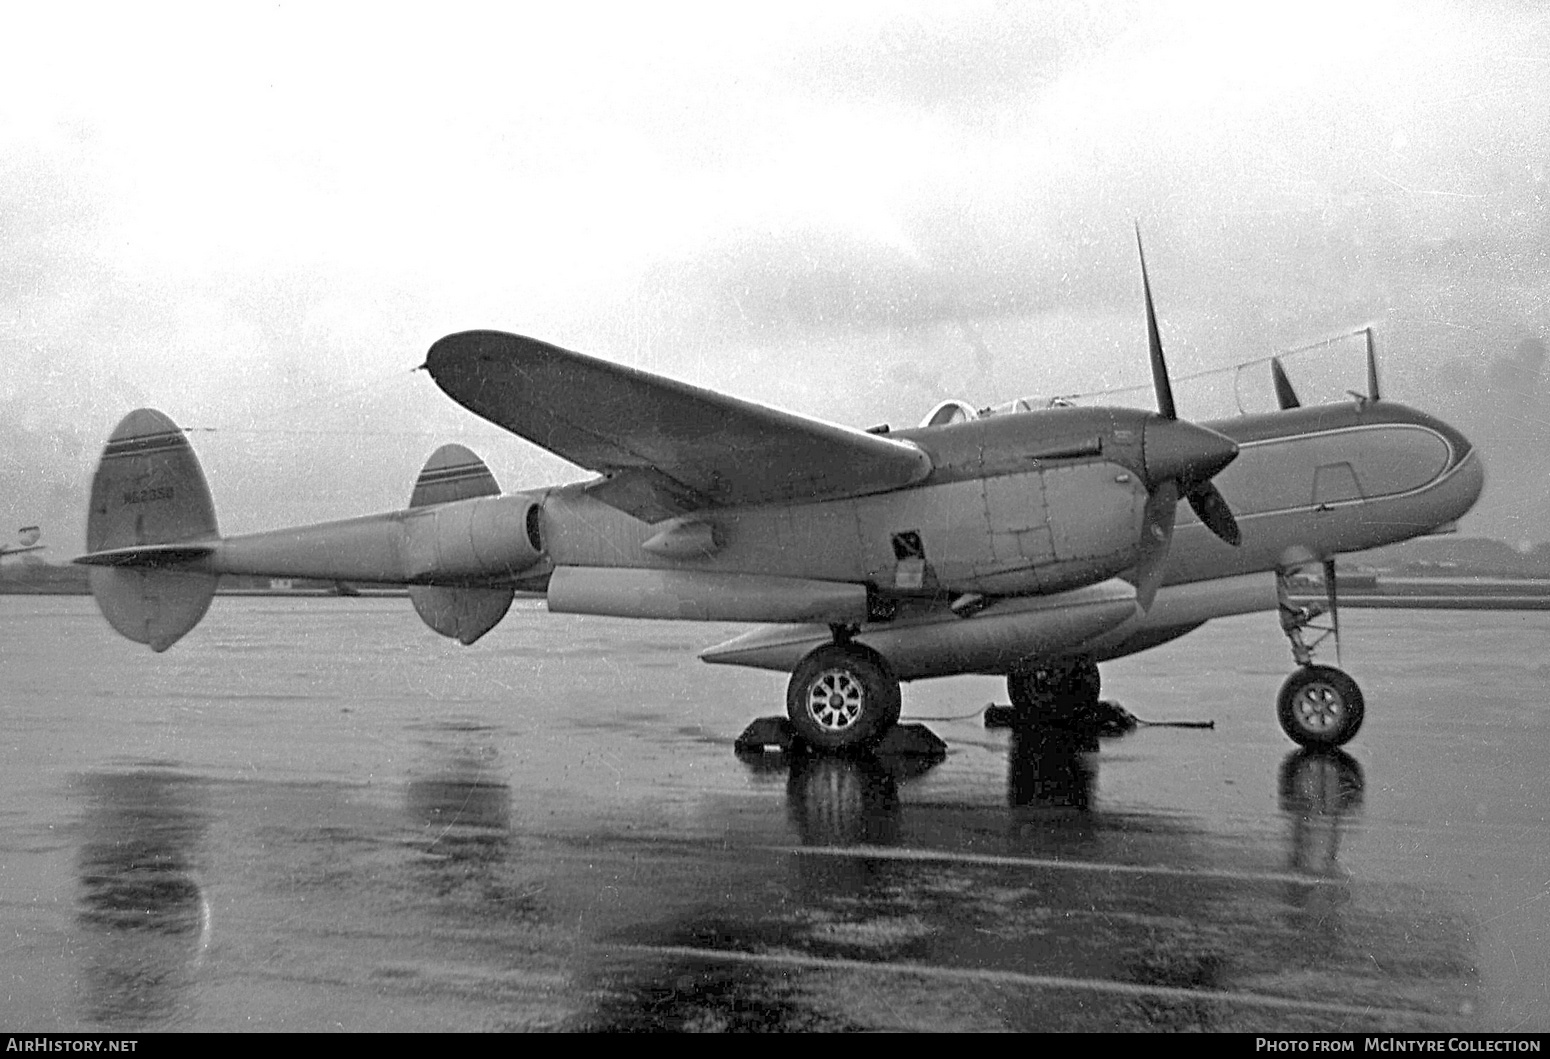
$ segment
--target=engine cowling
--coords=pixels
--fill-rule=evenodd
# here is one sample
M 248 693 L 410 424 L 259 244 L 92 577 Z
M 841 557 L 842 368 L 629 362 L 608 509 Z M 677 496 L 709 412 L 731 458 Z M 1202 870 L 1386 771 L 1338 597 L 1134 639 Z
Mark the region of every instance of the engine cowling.
M 406 569 L 412 581 L 423 583 L 450 583 L 511 579 L 537 564 L 545 553 L 540 499 L 521 494 L 508 496 L 479 498 L 440 505 L 410 515 L 407 531 Z
M 410 583 L 409 594 L 419 616 L 436 632 L 470 645 L 499 623 L 513 602 L 515 576 L 539 563 L 544 553 L 541 498 L 520 494 L 502 498 L 497 481 L 478 457 L 461 445 L 448 444 L 435 451 L 416 481 L 404 527 L 402 559 Z

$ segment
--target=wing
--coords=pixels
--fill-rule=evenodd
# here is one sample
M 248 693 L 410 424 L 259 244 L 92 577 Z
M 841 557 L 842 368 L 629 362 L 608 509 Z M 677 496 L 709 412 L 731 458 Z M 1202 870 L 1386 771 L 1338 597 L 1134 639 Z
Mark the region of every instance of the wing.
M 569 351 L 536 340 L 502 332 L 472 331 L 447 336 L 431 346 L 425 366 L 441 389 L 471 412 L 605 478 L 587 488 L 596 498 L 647 522 L 715 507 L 814 500 L 886 491 L 920 480 L 932 470 L 929 456 L 912 444 L 772 409 Z

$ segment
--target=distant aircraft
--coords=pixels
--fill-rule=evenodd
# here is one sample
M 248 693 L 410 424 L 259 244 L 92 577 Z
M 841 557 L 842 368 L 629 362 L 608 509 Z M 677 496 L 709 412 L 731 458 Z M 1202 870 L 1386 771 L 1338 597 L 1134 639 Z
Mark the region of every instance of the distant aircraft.
M 1298 666 L 1277 698 L 1281 727 L 1303 746 L 1339 746 L 1356 734 L 1365 710 L 1359 687 L 1339 669 L 1313 663 L 1313 648 L 1337 627 L 1333 556 L 1428 534 L 1466 514 L 1483 488 L 1482 461 L 1459 431 L 1426 414 L 1380 398 L 1370 345 L 1368 392 L 1345 404 L 1302 408 L 1278 361 L 1273 367 L 1281 411 L 1195 425 L 1177 418 L 1143 257 L 1141 264 L 1156 413 L 1110 406 L 977 411 L 965 402 L 945 402 L 918 429 L 857 431 L 754 404 L 503 332 L 470 330 L 437 340 L 423 365 L 445 393 L 476 414 L 600 475 L 588 482 L 502 495 L 486 465 L 460 444 L 440 447 L 421 471 L 405 511 L 222 538 L 203 474 L 183 431 L 159 411 L 132 411 L 111 434 L 92 486 L 85 563 L 100 610 L 119 633 L 162 652 L 201 620 L 222 573 L 407 585 L 420 617 L 437 632 L 470 645 L 502 620 L 517 590 L 546 591 L 550 611 L 646 618 L 771 623 L 703 652 L 705 661 L 789 671 L 786 710 L 795 731 L 813 747 L 843 751 L 875 744 L 900 718 L 900 682 L 965 673 L 1005 675 L 1013 705 L 1027 723 L 1063 724 L 1099 697 L 1099 663 L 1166 643 L 1219 616 L 1277 610 Z M 1324 565 L 1328 598 L 1323 607 L 1297 604 L 1289 579 L 1307 565 Z
M 38 543 L 41 535 L 40 527 L 36 526 L 21 527 L 18 533 L 18 540 L 19 544 L 15 546 L 0 544 L 0 558 L 10 555 L 25 553 L 45 549 L 46 545 Z

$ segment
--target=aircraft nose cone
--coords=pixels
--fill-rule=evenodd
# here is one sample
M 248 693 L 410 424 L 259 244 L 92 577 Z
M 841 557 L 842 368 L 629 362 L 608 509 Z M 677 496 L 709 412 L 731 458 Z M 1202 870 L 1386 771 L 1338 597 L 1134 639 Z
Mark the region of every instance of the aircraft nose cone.
M 1154 489 L 1163 482 L 1173 479 L 1179 480 L 1183 491 L 1210 479 L 1228 465 L 1238 454 L 1238 446 L 1233 440 L 1218 432 L 1189 422 L 1158 417 L 1147 422 L 1143 434 L 1143 452 L 1144 475 L 1149 486 Z
M 1452 508 L 1454 519 L 1461 518 L 1471 510 L 1483 492 L 1486 477 L 1486 473 L 1479 450 L 1470 449 L 1457 463 L 1455 474 L 1457 495 L 1454 500 Z

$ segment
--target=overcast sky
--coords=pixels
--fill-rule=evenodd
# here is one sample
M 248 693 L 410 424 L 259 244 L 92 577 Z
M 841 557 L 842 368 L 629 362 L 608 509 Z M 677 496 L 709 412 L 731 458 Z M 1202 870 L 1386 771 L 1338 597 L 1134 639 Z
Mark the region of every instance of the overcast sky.
M 82 547 L 86 494 L 101 442 L 130 408 L 151 404 L 192 428 L 227 532 L 401 507 L 428 452 L 454 438 L 482 453 L 507 489 L 584 476 L 462 411 L 413 370 L 441 334 L 471 328 L 503 328 L 847 425 L 912 424 L 944 396 L 982 403 L 1146 382 L 1145 337 L 1131 223 L 1142 223 L 1165 344 L 1176 375 L 1228 366 L 1371 322 L 1376 328 L 1387 395 L 1452 419 L 1485 449 L 1490 484 L 1464 530 L 1517 542 L 1550 540 L 1550 13 L 1539 3 L 1063 4 L 782 3 L 765 6 L 256 4 L 25 5 L 8 10 L 0 102 L 0 515 L 15 526 L 41 521 L 58 560 Z M 1262 367 L 1178 387 L 1182 413 L 1197 418 L 1271 406 L 1268 372 Z M 1359 341 L 1287 361 L 1304 398 L 1332 398 L 1363 383 Z

